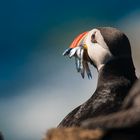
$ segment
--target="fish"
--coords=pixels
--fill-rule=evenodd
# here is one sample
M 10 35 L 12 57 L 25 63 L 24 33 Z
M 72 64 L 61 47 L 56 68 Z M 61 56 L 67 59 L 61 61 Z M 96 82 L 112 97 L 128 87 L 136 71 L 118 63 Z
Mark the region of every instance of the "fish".
M 86 72 L 88 79 L 92 79 L 92 75 L 89 67 L 89 63 L 86 59 L 85 61 L 84 56 L 85 50 L 82 46 L 78 46 L 74 48 L 70 48 L 66 49 L 63 53 L 63 56 L 68 56 L 70 58 L 74 57 L 75 59 L 75 63 L 77 72 L 81 74 L 81 75 L 84 80 L 85 74 Z

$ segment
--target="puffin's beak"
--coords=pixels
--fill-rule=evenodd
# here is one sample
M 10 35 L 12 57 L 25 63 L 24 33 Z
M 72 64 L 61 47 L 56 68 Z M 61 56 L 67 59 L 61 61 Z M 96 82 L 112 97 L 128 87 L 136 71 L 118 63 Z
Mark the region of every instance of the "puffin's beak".
M 85 40 L 84 42 L 86 36 L 88 32 L 89 31 L 85 32 L 77 36 L 71 44 L 68 49 L 66 49 L 63 53 L 64 56 L 68 55 L 70 57 L 74 56 L 74 55 L 79 48 L 82 48 L 87 49 L 87 47 L 85 43 L 84 45 Z

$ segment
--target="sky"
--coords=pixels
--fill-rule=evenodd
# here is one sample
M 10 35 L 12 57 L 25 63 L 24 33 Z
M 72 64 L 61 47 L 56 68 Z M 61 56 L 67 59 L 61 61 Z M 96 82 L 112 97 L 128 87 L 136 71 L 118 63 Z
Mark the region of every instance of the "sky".
M 62 56 L 63 51 L 67 48 L 78 34 L 96 27 L 103 26 L 109 26 L 116 27 L 126 33 L 129 38 L 131 43 L 133 56 L 137 74 L 139 76 L 140 67 L 139 58 L 140 46 L 139 48 L 140 38 L 139 40 L 140 32 L 140 0 L 114 0 L 103 1 L 99 0 L 77 1 L 72 0 L 70 1 L 58 1 L 54 0 L 50 1 L 46 0 L 18 0 L 8 1 L 0 1 L 0 113 L 0 129 L 3 133 L 6 140 L 36 140 L 41 139 L 48 129 L 57 126 L 67 113 L 80 104 L 84 102 L 93 94 L 96 87 L 97 79 L 98 75 L 96 70 L 91 66 L 93 79 L 89 81 L 86 77 L 83 81 L 80 75 L 76 73 L 74 61 Z

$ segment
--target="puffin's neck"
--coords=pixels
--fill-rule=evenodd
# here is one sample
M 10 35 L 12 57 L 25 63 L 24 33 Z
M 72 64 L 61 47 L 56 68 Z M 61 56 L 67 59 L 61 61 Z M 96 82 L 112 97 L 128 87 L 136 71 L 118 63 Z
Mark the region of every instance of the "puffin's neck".
M 98 83 L 97 87 L 100 86 L 105 83 L 109 81 L 110 83 L 113 79 L 114 82 L 114 80 L 118 80 L 122 78 L 129 80 L 132 83 L 130 84 L 134 83 L 137 78 L 135 72 L 134 64 L 133 63 L 132 58 L 116 58 L 118 59 L 113 59 L 111 60 L 102 67 L 99 72 Z

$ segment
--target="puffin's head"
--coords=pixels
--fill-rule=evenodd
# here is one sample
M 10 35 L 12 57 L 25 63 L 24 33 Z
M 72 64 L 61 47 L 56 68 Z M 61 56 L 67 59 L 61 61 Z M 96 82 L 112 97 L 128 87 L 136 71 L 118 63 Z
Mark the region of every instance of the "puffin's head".
M 105 65 L 108 61 L 122 57 L 131 57 L 131 50 L 129 41 L 126 35 L 120 31 L 114 28 L 108 27 L 102 27 L 100 28 L 93 29 L 90 31 L 88 31 L 81 34 L 76 37 L 70 46 L 63 54 L 64 55 L 69 55 L 70 57 L 74 56 L 76 59 L 77 62 L 78 60 L 81 64 L 79 65 L 82 65 L 82 68 L 78 67 L 79 68 L 79 72 L 82 71 L 87 71 L 86 68 L 87 65 L 88 67 L 88 62 L 92 62 L 92 63 L 97 69 L 99 71 L 101 67 Z

